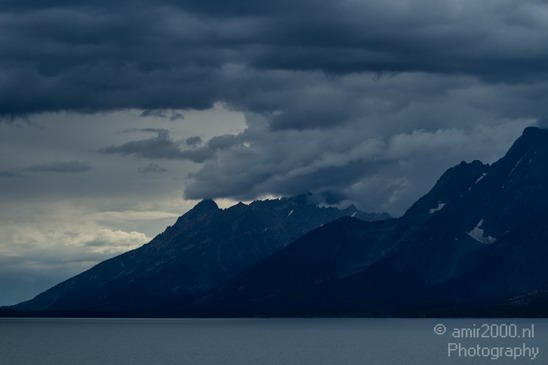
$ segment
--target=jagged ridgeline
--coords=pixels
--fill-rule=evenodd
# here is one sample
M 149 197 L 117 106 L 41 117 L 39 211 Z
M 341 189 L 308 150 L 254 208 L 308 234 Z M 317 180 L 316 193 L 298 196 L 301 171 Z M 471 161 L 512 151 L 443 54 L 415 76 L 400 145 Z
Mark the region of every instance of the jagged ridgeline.
M 416 202 L 401 218 L 369 223 L 349 218 L 344 218 L 319 228 L 262 261 L 221 289 L 212 293 L 190 308 L 182 308 L 181 313 L 209 315 L 244 315 L 285 316 L 304 315 L 417 316 L 457 315 L 468 316 L 527 316 L 548 314 L 541 304 L 546 302 L 548 282 L 548 138 L 548 131 L 528 127 L 504 157 L 490 167 L 478 161 L 460 164 L 445 172 L 430 192 Z
M 101 263 L 85 272 L 57 285 L 27 302 L 19 304 L 16 308 L 22 310 L 105 315 L 121 315 L 143 313 L 150 315 L 161 315 L 203 293 L 222 285 L 260 260 L 270 255 L 311 230 L 343 216 L 351 216 L 367 220 L 377 220 L 389 218 L 388 214 L 366 214 L 352 206 L 342 210 L 330 207 L 318 207 L 309 193 L 301 196 L 283 199 L 256 201 L 248 205 L 241 203 L 227 209 L 219 209 L 214 200 L 203 200 L 150 242 L 141 247 Z
M 318 208 L 305 196 L 288 199 L 255 202 L 249 205 L 240 204 L 221 211 L 212 200 L 203 201 L 147 245 L 107 261 L 13 308 L 41 313 L 80 313 L 110 315 L 191 316 L 426 316 L 452 315 L 473 316 L 544 316 L 548 314 L 548 177 L 548 130 L 528 127 L 503 158 L 490 166 L 477 161 L 460 164 L 446 171 L 431 190 L 419 200 L 400 218 L 363 214 L 352 207 L 342 211 L 334 208 Z

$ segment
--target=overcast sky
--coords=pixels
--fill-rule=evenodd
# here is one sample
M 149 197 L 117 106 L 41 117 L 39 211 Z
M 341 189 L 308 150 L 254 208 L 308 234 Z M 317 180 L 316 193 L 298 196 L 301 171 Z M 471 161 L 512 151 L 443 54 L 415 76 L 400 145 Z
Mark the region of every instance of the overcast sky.
M 548 123 L 548 4 L 544 1 L 520 0 L 344 0 L 337 1 L 285 0 L 263 2 L 254 0 L 136 0 L 132 1 L 74 0 L 2 0 L 0 10 L 0 306 L 30 298 L 50 286 L 109 257 L 145 243 L 202 198 L 216 198 L 226 207 L 234 201 L 311 192 L 326 194 L 331 204 L 355 204 L 363 210 L 400 215 L 419 197 L 430 189 L 443 171 L 462 160 L 492 162 L 501 157 L 526 126 Z

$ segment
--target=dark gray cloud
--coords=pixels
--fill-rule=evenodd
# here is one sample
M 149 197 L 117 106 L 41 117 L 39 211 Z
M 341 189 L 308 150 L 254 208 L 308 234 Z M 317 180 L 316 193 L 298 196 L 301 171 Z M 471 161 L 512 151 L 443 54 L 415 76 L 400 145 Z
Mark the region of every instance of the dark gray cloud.
M 23 171 L 32 172 L 43 172 L 66 173 L 76 173 L 87 172 L 92 169 L 90 162 L 74 161 L 69 161 L 67 162 L 51 162 L 33 165 L 23 169 Z
M 155 163 L 152 163 L 152 162 L 147 165 L 143 167 L 140 167 L 139 170 L 140 173 L 164 173 L 168 171 L 167 169 Z
M 195 147 L 203 143 L 203 141 L 201 137 L 197 136 L 193 136 L 186 139 L 185 142 L 186 144 L 192 147 Z
M 14 179 L 25 178 L 28 176 L 24 174 L 16 171 L 0 171 L 0 178 L 10 179 Z
M 111 154 L 118 154 L 123 156 L 132 155 L 140 157 L 155 159 L 176 159 L 183 158 L 182 152 L 180 148 L 181 143 L 171 140 L 168 130 L 162 129 L 158 129 L 148 128 L 150 129 L 130 130 L 127 131 L 140 131 L 157 133 L 156 137 L 135 141 L 128 142 L 119 146 L 112 146 L 101 149 L 100 152 Z
M 248 103 L 248 99 L 268 98 L 270 92 L 283 88 L 287 90 L 303 81 L 301 71 L 326 73 L 334 77 L 363 72 L 385 75 L 402 72 L 415 72 L 456 75 L 470 75 L 486 82 L 534 83 L 546 78 L 548 26 L 544 16 L 547 6 L 543 0 L 463 2 L 427 0 L 410 2 L 391 0 L 321 2 L 309 0 L 272 2 L 230 1 L 160 1 L 143 0 L 136 2 L 81 2 L 45 1 L 3 2 L 1 9 L 3 36 L 0 41 L 1 69 L 0 113 L 9 116 L 45 111 L 74 110 L 88 112 L 128 108 L 137 108 L 169 118 L 174 116 L 164 110 L 209 108 L 215 101 L 222 101 L 248 111 L 282 111 L 275 121 L 282 127 L 312 111 L 307 99 L 292 119 L 292 108 L 271 109 L 265 104 Z M 313 117 L 320 124 L 330 122 L 344 106 L 344 101 L 324 90 L 330 101 Z M 288 71 L 291 75 L 266 84 L 265 77 L 253 78 L 253 74 L 278 70 Z M 234 75 L 234 66 L 241 67 L 241 73 Z
M 152 116 L 164 118 L 171 120 L 171 121 L 180 120 L 184 119 L 184 114 L 178 111 L 174 110 L 152 109 L 148 109 L 141 112 L 141 116 L 144 117 L 148 117 Z
M 233 135 L 224 135 L 211 138 L 204 146 L 199 146 L 202 142 L 201 137 L 192 137 L 179 141 L 175 141 L 171 139 L 169 131 L 164 129 L 147 128 L 139 129 L 126 130 L 123 132 L 136 131 L 158 133 L 155 137 L 141 140 L 133 141 L 117 146 L 104 147 L 98 151 L 108 154 L 117 154 L 123 156 L 133 156 L 150 159 L 173 159 L 188 160 L 193 162 L 200 163 L 211 159 L 218 150 L 223 150 L 229 148 L 238 142 L 238 137 Z M 191 146 L 191 149 L 183 149 L 185 145 Z
M 127 133 L 134 133 L 138 132 L 149 133 L 156 133 L 166 135 L 170 134 L 168 129 L 158 128 L 128 128 L 130 129 L 125 129 L 118 132 L 122 134 Z
M 86 161 L 62 161 L 60 162 L 48 162 L 37 164 L 22 168 L 0 171 L 0 178 L 7 178 L 11 179 L 16 178 L 26 178 L 30 176 L 26 173 L 81 173 L 90 171 L 92 168 L 91 163 Z

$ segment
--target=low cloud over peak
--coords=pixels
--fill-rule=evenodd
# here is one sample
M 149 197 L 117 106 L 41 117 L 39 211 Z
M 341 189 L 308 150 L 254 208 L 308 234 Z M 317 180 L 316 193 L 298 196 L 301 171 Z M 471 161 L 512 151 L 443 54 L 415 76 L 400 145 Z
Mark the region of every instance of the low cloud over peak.
M 398 216 L 431 187 L 444 170 L 464 160 L 481 159 L 485 162 L 492 162 L 501 157 L 513 141 L 531 121 L 523 120 L 501 125 L 449 128 L 432 131 L 419 129 L 393 134 L 375 126 L 367 127 L 367 123 L 350 125 L 336 130 L 312 131 L 308 132 L 278 131 L 275 137 L 269 129 L 251 128 L 240 135 L 240 139 L 253 139 L 253 143 L 221 151 L 205 163 L 197 172 L 190 175 L 185 188 L 185 197 L 192 199 L 228 197 L 237 200 L 250 200 L 267 194 L 287 196 L 309 191 L 330 196 L 332 204 L 350 202 L 365 210 L 385 211 Z

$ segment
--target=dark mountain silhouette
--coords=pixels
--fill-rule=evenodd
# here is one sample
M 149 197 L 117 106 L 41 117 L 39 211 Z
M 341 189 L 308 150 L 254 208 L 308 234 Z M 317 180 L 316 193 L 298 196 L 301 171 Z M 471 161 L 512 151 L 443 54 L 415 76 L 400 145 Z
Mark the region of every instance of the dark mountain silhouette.
M 56 311 L 99 312 L 161 316 L 512 316 L 548 315 L 548 182 L 548 130 L 528 127 L 503 158 L 490 166 L 477 161 L 460 164 L 446 171 L 431 190 L 414 204 L 402 217 L 368 222 L 360 219 L 354 207 L 343 211 L 318 207 L 309 202 L 310 196 L 237 205 L 227 210 L 219 210 L 213 201 L 203 201 L 150 243 L 141 248 L 102 263 L 92 269 L 53 288 L 12 310 Z
M 213 200 L 203 200 L 149 243 L 141 247 L 101 263 L 87 271 L 68 280 L 50 289 L 31 300 L 15 306 L 17 310 L 93 313 L 116 314 L 135 313 L 159 313 L 165 307 L 171 307 L 171 303 L 184 301 L 203 292 L 221 285 L 259 260 L 266 257 L 311 230 L 340 217 L 347 215 L 371 220 L 387 218 L 387 214 L 369 214 L 361 212 L 352 206 L 344 210 L 333 208 L 320 208 L 312 202 L 313 196 L 309 194 L 291 198 L 276 200 L 257 201 L 248 205 L 241 203 L 222 211 Z
M 345 217 L 312 231 L 290 245 L 258 263 L 224 287 L 210 293 L 190 307 L 179 308 L 182 315 L 241 316 L 362 315 L 370 316 L 403 315 L 417 316 L 450 315 L 487 315 L 493 313 L 516 315 L 543 314 L 532 309 L 532 304 L 547 303 L 548 272 L 548 131 L 528 127 L 504 157 L 490 167 L 479 162 L 463 163 L 448 170 L 439 180 L 432 190 L 413 205 L 402 218 L 368 223 Z

